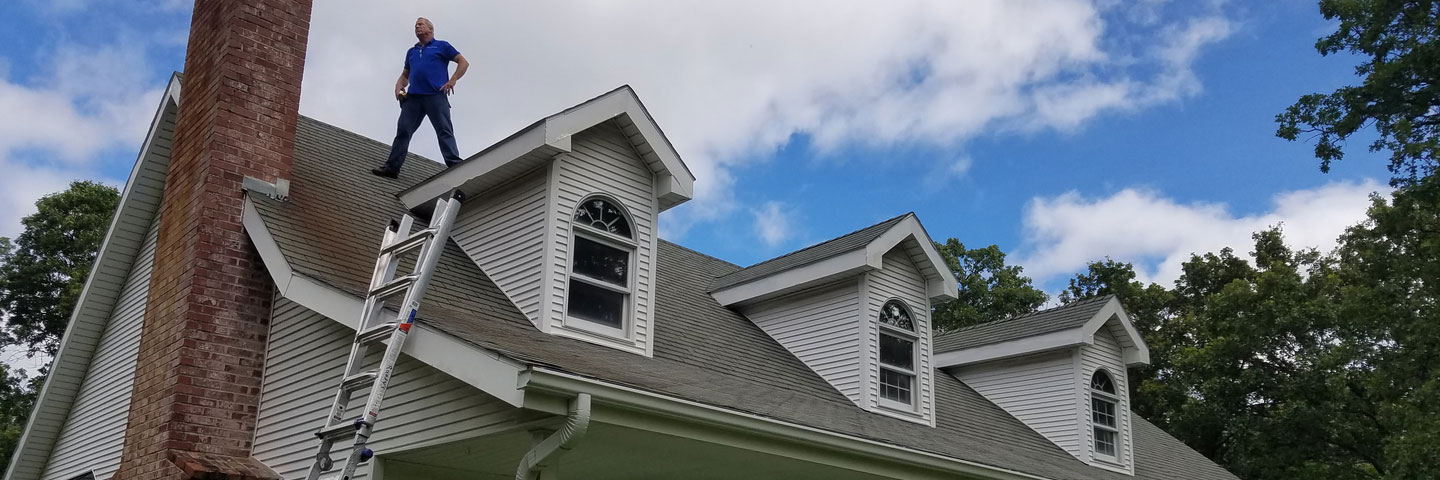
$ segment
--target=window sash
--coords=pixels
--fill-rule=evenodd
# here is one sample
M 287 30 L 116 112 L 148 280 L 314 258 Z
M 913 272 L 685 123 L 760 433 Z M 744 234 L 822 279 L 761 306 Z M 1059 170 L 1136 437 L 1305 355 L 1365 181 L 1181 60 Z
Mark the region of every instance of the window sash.
M 1098 426 L 1094 428 L 1094 447 L 1096 455 L 1106 457 L 1110 459 L 1118 459 L 1118 444 L 1119 436 L 1118 431 Z
M 570 245 L 571 255 L 569 266 L 569 275 L 571 282 L 578 282 L 590 287 L 620 295 L 619 328 L 602 322 L 571 314 L 572 302 L 570 295 L 574 289 L 567 287 L 567 296 L 565 308 L 566 325 L 586 331 L 623 339 L 627 337 L 632 318 L 631 310 L 634 278 L 636 244 L 630 239 L 597 229 L 585 224 L 574 222 L 572 226 L 572 232 Z M 577 272 L 575 266 L 576 245 L 581 238 L 603 246 L 623 251 L 627 256 L 625 285 L 620 285 Z
M 914 373 L 907 373 L 900 370 L 887 367 L 881 367 L 879 376 L 880 384 L 880 396 L 882 400 L 892 402 L 905 407 L 913 408 L 915 396 L 915 387 L 916 379 Z M 903 385 L 888 380 L 895 380 L 894 376 L 904 383 Z M 893 378 L 887 379 L 886 373 L 890 373 Z M 893 396 L 889 393 L 893 392 Z

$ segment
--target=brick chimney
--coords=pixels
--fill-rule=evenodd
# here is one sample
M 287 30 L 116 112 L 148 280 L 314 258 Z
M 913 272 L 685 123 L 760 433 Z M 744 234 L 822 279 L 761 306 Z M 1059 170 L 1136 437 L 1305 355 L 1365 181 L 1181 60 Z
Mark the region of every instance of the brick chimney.
M 195 5 L 183 74 L 178 122 L 160 211 L 158 240 L 126 430 L 123 459 L 115 479 L 276 479 L 275 473 L 250 456 L 258 407 L 272 289 L 270 279 L 242 226 L 243 178 L 249 176 L 271 182 L 290 176 L 312 0 L 198 0 Z

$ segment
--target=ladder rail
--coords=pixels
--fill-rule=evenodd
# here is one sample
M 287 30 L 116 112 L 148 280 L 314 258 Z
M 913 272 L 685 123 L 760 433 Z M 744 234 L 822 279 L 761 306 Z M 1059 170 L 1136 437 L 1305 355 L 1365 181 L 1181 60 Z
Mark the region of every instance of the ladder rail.
M 382 239 L 380 251 L 357 326 L 355 339 L 331 409 L 317 435 L 320 445 L 306 479 L 316 480 L 335 465 L 329 454 L 331 449 L 348 435 L 354 440 L 337 478 L 349 480 L 359 466 L 373 455 L 366 445 L 378 420 L 386 389 L 404 343 L 416 318 L 421 300 L 443 252 L 463 198 L 459 191 L 437 201 L 427 228 L 411 234 L 414 218 L 406 214 L 399 222 L 392 222 Z M 352 395 L 363 390 L 366 383 L 370 385 L 366 405 L 360 416 L 348 424 L 344 420 Z M 417 248 L 418 252 L 413 272 L 405 277 L 411 279 L 403 282 L 395 278 L 400 257 Z M 385 313 L 386 301 L 403 291 L 404 295 L 393 322 L 376 323 Z M 378 367 L 365 369 L 368 347 L 382 342 L 387 343 Z M 388 328 L 389 335 L 382 334 Z

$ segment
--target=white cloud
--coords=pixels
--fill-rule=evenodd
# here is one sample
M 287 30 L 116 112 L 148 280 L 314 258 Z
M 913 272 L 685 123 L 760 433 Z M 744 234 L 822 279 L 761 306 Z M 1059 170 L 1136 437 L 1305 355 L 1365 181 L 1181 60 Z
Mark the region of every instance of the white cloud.
M 769 201 L 751 212 L 753 216 L 755 233 L 767 247 L 774 248 L 780 246 L 793 237 L 794 232 L 793 225 L 793 212 L 785 208 L 781 202 Z
M 622 84 L 632 84 L 697 176 L 696 199 L 666 222 L 668 234 L 681 234 L 689 223 L 723 218 L 737 211 L 729 170 L 773 151 L 797 134 L 810 134 L 817 149 L 831 152 L 851 145 L 921 144 L 948 147 L 997 130 L 1074 129 L 1100 113 L 1149 106 L 1195 93 L 1189 64 L 1201 47 L 1228 34 L 1226 19 L 1216 16 L 1196 22 L 1132 29 L 1150 37 L 1124 42 L 1102 42 L 1108 31 L 1099 6 L 1083 0 L 1036 1 L 792 2 L 757 1 L 573 2 L 478 3 L 454 0 L 399 5 L 381 0 L 317 3 L 313 17 L 301 112 L 387 142 L 393 135 L 396 107 L 389 95 L 406 47 L 413 42 L 410 21 L 420 15 L 434 20 L 439 38 L 453 42 L 473 64 L 452 100 L 461 150 L 475 152 L 532 121 Z M 423 127 L 411 147 L 423 155 L 438 157 L 432 132 Z M 1110 44 L 1143 46 L 1140 51 L 1105 51 Z
M 1274 196 L 1270 211 L 1251 215 L 1234 215 L 1224 203 L 1180 203 L 1157 192 L 1140 189 L 1126 189 L 1104 198 L 1087 198 L 1074 191 L 1050 198 L 1034 198 L 1026 210 L 1024 221 L 1024 245 L 1017 255 L 1017 263 L 1024 266 L 1027 274 L 1041 283 L 1080 271 L 1089 262 L 1106 257 L 1135 264 L 1139 280 L 1169 285 L 1180 276 L 1182 263 L 1193 253 L 1215 252 L 1227 246 L 1243 253 L 1252 250 L 1251 233 L 1282 224 L 1288 244 L 1295 248 L 1313 247 L 1325 251 L 1332 249 L 1345 228 L 1363 220 L 1371 192 L 1389 192 L 1388 188 L 1373 180 L 1362 182 L 1336 182 L 1312 189 L 1283 192 Z

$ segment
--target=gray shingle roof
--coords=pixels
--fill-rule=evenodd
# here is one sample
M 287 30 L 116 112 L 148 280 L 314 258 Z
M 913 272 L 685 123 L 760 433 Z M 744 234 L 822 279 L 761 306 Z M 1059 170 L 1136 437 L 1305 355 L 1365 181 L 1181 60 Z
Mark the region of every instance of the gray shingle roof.
M 575 340 L 544 334 L 534 327 L 453 241 L 447 247 L 422 305 L 420 321 L 432 328 L 515 359 L 639 389 L 808 426 L 1056 479 L 1132 479 L 1081 463 L 953 377 L 936 371 L 936 429 L 862 411 L 746 318 L 716 303 L 707 292 L 714 279 L 742 271 L 740 267 L 662 240 L 657 251 L 656 332 L 653 359 Z M 251 196 L 293 271 L 359 297 L 368 280 L 382 231 L 388 220 L 405 212 L 394 193 L 440 170 L 440 165 L 412 156 L 398 181 L 376 178 L 367 171 L 384 160 L 387 146 L 308 118 L 299 123 L 290 200 L 281 203 L 261 196 Z M 1143 478 L 1234 478 L 1159 430 L 1136 423 L 1137 459 L 1145 462 Z M 1219 472 L 1190 477 L 1191 472 Z
M 1082 326 L 1096 314 L 1114 295 L 1106 295 L 1034 313 L 967 327 L 945 333 L 934 338 L 934 353 L 943 353 L 1013 340 Z
M 711 287 L 713 291 L 822 260 L 863 247 L 870 243 L 905 218 L 914 214 L 909 212 L 830 240 L 761 262 L 717 278 Z

